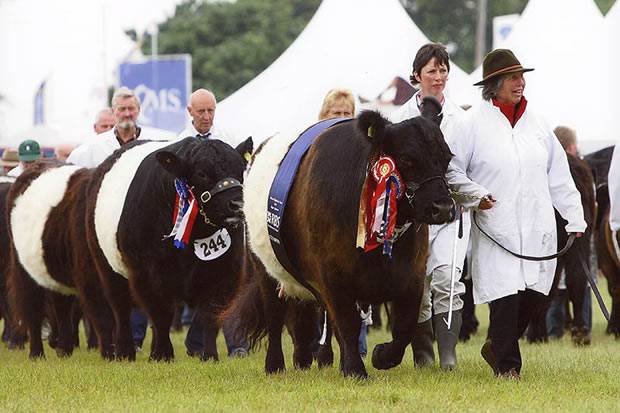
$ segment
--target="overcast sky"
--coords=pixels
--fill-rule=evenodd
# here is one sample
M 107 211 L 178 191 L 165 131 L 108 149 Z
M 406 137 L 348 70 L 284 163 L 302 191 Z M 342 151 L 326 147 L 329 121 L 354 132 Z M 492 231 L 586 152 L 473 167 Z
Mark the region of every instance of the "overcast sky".
M 5 99 L 0 105 L 0 146 L 5 146 L 8 137 L 33 125 L 33 97 L 42 80 L 47 80 L 46 93 L 46 123 L 67 133 L 79 134 L 81 130 L 87 135 L 95 113 L 105 102 L 105 85 L 115 84 L 114 71 L 117 65 L 132 49 L 132 43 L 124 34 L 124 30 L 132 28 L 142 31 L 172 15 L 180 0 L 0 0 L 0 93 Z

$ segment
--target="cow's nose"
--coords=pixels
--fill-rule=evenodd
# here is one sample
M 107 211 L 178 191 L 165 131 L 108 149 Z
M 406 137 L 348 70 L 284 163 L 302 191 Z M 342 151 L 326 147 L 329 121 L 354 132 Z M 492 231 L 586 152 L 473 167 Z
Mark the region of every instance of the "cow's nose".
M 230 200 L 228 206 L 230 211 L 236 214 L 239 213 L 241 213 L 243 208 L 243 201 L 241 200 Z
M 450 221 L 454 220 L 455 214 L 455 208 L 453 203 L 441 202 L 434 201 L 431 206 L 431 218 L 433 222 L 440 223 L 450 222 Z

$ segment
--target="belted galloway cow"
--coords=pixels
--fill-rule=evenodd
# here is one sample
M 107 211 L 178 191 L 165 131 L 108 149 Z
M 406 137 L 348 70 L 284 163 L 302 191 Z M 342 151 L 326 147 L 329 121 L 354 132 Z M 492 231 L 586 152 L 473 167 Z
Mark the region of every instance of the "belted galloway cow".
M 401 362 L 406 346 L 411 342 L 418 315 L 428 250 L 428 224 L 444 223 L 454 218 L 455 207 L 443 178 L 452 155 L 439 127 L 441 107 L 436 100 L 426 97 L 422 116 L 393 125 L 376 112 L 364 112 L 357 119 L 332 125 L 318 135 L 301 161 L 289 192 L 286 205 L 275 205 L 275 209 L 285 208 L 281 218 L 266 210 L 271 201 L 270 190 L 280 164 L 291 145 L 291 138 L 283 135 L 273 137 L 256 151 L 244 187 L 244 207 L 251 249 L 279 286 L 280 295 L 304 301 L 318 299 L 328 309 L 340 347 L 340 370 L 346 376 L 365 378 L 367 373 L 358 350 L 358 339 L 361 324 L 356 302 L 377 303 L 393 301 L 393 342 L 381 344 L 374 349 L 372 363 L 378 369 L 392 368 Z M 277 297 L 274 287 L 267 287 L 265 326 L 269 339 L 265 367 L 267 373 L 281 372 L 285 368 L 280 341 L 286 303 Z M 312 360 L 308 345 L 300 346 L 294 334 L 296 367 L 308 367 Z M 288 258 L 287 269 L 275 255 L 272 242 L 282 245 Z M 275 242 L 267 227 L 278 227 L 280 238 Z M 240 298 L 249 300 L 253 295 L 245 292 Z M 313 307 L 303 303 L 309 312 L 315 312 Z
M 176 303 L 184 301 L 197 308 L 205 328 L 205 336 L 211 337 L 201 355 L 201 359 L 218 359 L 213 331 L 218 332 L 214 314 L 232 298 L 245 268 L 245 242 L 242 221 L 242 191 L 241 184 L 246 163 L 242 155 L 246 151 L 247 141 L 239 147 L 239 151 L 218 140 L 200 141 L 192 137 L 172 144 L 152 142 L 122 148 L 100 165 L 95 172 L 88 190 L 86 229 L 88 242 L 104 290 L 114 313 L 116 324 L 116 354 L 118 358 L 135 360 L 135 353 L 129 323 L 133 298 L 147 313 L 154 327 L 150 360 L 170 360 L 175 356 L 169 334 Z
M 64 165 L 39 162 L 19 176 L 8 194 L 8 221 L 10 232 L 10 259 L 8 275 L 9 295 L 16 318 L 28 331 L 30 338 L 30 358 L 38 358 L 44 355 L 41 337 L 41 326 L 45 308 L 49 310 L 46 314 L 54 328 L 56 353 L 60 356 L 71 355 L 77 339 L 77 325 L 72 318 L 76 293 L 82 299 L 82 303 L 98 334 L 100 348 L 104 358 L 113 358 L 112 337 L 113 318 L 103 295 L 85 240 L 85 192 L 93 171 L 71 165 Z

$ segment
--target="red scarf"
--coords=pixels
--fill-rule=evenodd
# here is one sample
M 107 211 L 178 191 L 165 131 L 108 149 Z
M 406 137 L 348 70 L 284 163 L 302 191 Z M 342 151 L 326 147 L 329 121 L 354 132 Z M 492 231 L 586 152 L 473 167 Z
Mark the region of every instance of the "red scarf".
M 525 111 L 527 104 L 527 99 L 523 96 L 520 102 L 515 105 L 508 103 L 502 103 L 496 100 L 497 99 L 492 99 L 493 105 L 499 108 L 509 121 L 513 128 L 517 122 L 521 117 Z

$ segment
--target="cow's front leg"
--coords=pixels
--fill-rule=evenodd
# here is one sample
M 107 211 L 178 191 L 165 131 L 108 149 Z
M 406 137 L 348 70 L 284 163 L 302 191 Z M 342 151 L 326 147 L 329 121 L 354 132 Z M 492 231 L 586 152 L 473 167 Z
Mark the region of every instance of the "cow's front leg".
M 411 295 L 418 298 L 413 300 L 401 298 L 392 302 L 392 309 L 393 325 L 392 330 L 393 342 L 379 344 L 374 348 L 372 356 L 372 363 L 375 368 L 380 369 L 389 369 L 398 366 L 402 361 L 406 347 L 411 342 L 414 333 L 419 311 L 419 306 L 422 290 Z

